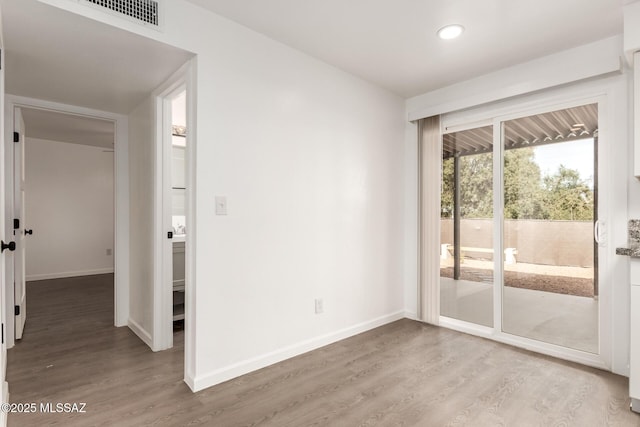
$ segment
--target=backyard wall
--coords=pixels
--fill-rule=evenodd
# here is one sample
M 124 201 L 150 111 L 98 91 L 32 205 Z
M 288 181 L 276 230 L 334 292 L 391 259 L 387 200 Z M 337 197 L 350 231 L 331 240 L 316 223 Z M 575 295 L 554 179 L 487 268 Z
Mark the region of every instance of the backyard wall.
M 504 226 L 505 248 L 517 248 L 516 262 L 537 264 L 588 267 L 593 266 L 594 241 L 593 236 L 593 222 L 589 221 L 516 220 L 504 220 Z M 462 219 L 461 224 L 461 247 L 492 248 L 493 222 L 489 219 Z M 441 243 L 453 244 L 453 220 L 444 218 L 441 222 Z M 464 255 L 482 258 L 491 258 L 490 254 L 469 252 Z

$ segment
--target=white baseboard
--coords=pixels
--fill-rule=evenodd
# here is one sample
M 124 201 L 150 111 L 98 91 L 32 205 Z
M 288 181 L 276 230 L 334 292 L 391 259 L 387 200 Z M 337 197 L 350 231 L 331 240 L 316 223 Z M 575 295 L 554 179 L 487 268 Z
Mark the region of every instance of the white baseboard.
M 2 388 L 2 404 L 6 404 L 9 403 L 9 391 L 8 382 L 4 381 L 1 386 Z M 7 426 L 7 418 L 8 412 L 6 411 L 0 411 L 0 426 L 5 427 Z
M 197 391 L 195 388 L 195 381 L 193 377 L 188 375 L 185 373 L 184 381 L 188 386 L 191 390 L 192 392 L 196 392 Z
M 404 317 L 411 320 L 415 320 L 417 321 L 419 320 L 417 314 L 417 313 L 410 311 L 405 310 L 404 313 Z
M 399 311 L 372 320 L 360 323 L 350 327 L 317 337 L 259 356 L 216 370 L 207 374 L 191 378 L 185 380 L 191 389 L 196 392 L 212 386 L 248 373 L 316 349 L 395 321 L 405 317 L 405 311 Z
M 114 267 L 109 268 L 96 269 L 90 270 L 86 270 L 66 272 L 49 273 L 39 274 L 27 275 L 25 281 L 35 281 L 53 279 L 84 276 L 103 274 L 114 273 Z
M 146 344 L 152 349 L 153 349 L 152 337 L 150 333 L 146 331 L 143 327 L 133 320 L 129 318 L 128 323 L 128 327 Z

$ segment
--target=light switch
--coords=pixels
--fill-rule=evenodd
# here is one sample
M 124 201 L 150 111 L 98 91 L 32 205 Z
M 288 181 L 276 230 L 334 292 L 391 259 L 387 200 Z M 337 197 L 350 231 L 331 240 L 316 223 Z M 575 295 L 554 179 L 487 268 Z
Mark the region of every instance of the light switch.
M 227 215 L 227 201 L 225 196 L 216 196 L 215 199 L 215 205 L 216 215 Z

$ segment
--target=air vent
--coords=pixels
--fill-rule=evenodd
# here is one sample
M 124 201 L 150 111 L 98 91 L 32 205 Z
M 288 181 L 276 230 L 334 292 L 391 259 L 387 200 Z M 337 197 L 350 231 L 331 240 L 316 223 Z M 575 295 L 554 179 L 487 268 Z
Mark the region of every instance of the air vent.
M 160 25 L 159 16 L 159 12 L 160 6 L 158 1 L 150 0 L 86 0 L 84 2 L 104 8 L 121 15 L 124 15 L 138 22 L 158 27 Z

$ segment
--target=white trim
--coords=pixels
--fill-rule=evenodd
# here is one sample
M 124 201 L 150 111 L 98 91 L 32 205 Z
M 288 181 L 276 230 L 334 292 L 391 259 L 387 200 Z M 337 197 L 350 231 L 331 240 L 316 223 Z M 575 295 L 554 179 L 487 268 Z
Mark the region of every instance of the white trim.
M 114 267 L 114 325 L 119 327 L 127 325 L 129 314 L 129 184 L 128 157 L 128 117 L 124 115 L 72 105 L 37 99 L 7 94 L 5 98 L 6 111 L 12 112 L 15 107 L 49 110 L 74 115 L 113 121 L 115 126 L 114 157 Z M 7 316 L 6 330 L 7 334 L 7 348 L 11 348 L 14 344 L 14 338 L 11 330 L 14 326 L 12 316 Z M 5 307 L 12 307 L 14 304 L 12 292 L 8 292 L 5 286 Z M 11 140 L 12 128 L 5 126 L 5 140 Z
M 95 275 L 104 274 L 114 273 L 114 268 L 103 268 L 101 269 L 84 270 L 65 272 L 47 273 L 39 274 L 35 274 L 26 276 L 26 281 L 37 281 L 53 279 L 75 277 Z
M 504 243 L 503 239 L 504 235 L 503 227 L 504 221 L 504 199 L 503 182 L 504 176 L 503 163 L 502 130 L 502 124 L 499 119 L 494 118 L 492 122 L 493 138 L 493 193 L 494 197 L 493 212 L 493 244 L 497 254 L 502 254 Z M 502 312 L 504 279 L 503 260 L 503 256 L 494 256 L 493 312 L 493 329 L 496 331 L 502 331 Z M 495 308 L 500 306 L 500 310 Z
M 397 312 L 386 315 L 333 332 L 313 338 L 255 357 L 239 362 L 221 369 L 216 370 L 204 375 L 197 376 L 190 385 L 193 391 L 199 391 L 212 386 L 262 368 L 316 349 L 367 331 L 404 318 L 405 312 L 402 310 Z
M 405 310 L 404 311 L 404 318 L 406 318 L 412 320 L 419 321 L 419 319 L 417 313 L 413 311 Z
M 147 331 L 138 323 L 131 319 L 129 319 L 128 323 L 128 327 L 146 344 L 154 351 L 152 345 L 152 339 L 151 334 Z
M 2 388 L 2 400 L 1 404 L 8 404 L 10 400 L 10 396 L 8 383 L 7 381 L 3 381 L 1 386 Z M 0 426 L 6 426 L 7 424 L 7 417 L 8 411 L 0 411 Z M 6 357 L 6 351 L 5 353 L 5 359 Z
M 170 169 L 162 167 L 166 160 L 170 162 L 169 154 L 172 147 L 170 130 L 165 132 L 168 98 L 181 89 L 186 89 L 187 128 L 185 157 L 186 163 L 186 220 L 189 236 L 185 243 L 185 309 L 184 380 L 191 389 L 195 391 L 195 329 L 196 325 L 195 312 L 195 250 L 197 237 L 195 213 L 195 186 L 196 180 L 195 171 L 196 134 L 196 84 L 197 58 L 194 57 L 186 63 L 163 84 L 153 92 L 152 96 L 155 100 L 155 142 L 154 146 L 156 163 L 154 198 L 154 278 L 153 317 L 154 331 L 151 348 L 155 351 L 169 348 L 173 345 L 172 310 L 172 287 L 167 285 L 172 283 L 172 257 L 173 253 L 172 242 L 165 237 L 171 223 L 170 212 L 167 219 L 165 206 L 170 199 L 170 191 L 166 192 L 163 183 L 170 179 Z
M 195 378 L 193 376 L 187 375 L 185 373 L 184 381 L 190 389 L 192 392 L 196 392 Z
M 186 223 L 189 228 L 189 241 L 185 245 L 185 292 L 184 371 L 184 380 L 193 390 L 195 386 L 196 350 L 196 253 L 198 235 L 197 230 L 196 206 L 197 202 L 196 197 L 197 184 L 196 180 L 197 126 L 196 115 L 197 109 L 197 56 L 191 60 L 186 76 L 186 84 L 187 94 L 186 101 L 187 129 L 191 130 L 187 133 L 185 158 L 187 171 L 186 178 Z
M 9 402 L 9 395 L 8 382 L 6 381 L 7 367 L 7 346 L 6 339 L 0 345 L 0 403 L 5 404 Z M 1 324 L 0 327 L 6 331 L 6 326 L 7 312 L 4 297 L 5 299 L 7 285 L 6 278 L 6 256 L 0 256 L 0 320 Z M 6 172 L 0 174 L 0 239 L 6 241 L 8 236 L 5 232 L 8 227 L 5 209 L 7 187 L 5 179 Z M 5 124 L 5 72 L 4 67 L 0 67 L 0 129 L 5 129 Z M 0 167 L 5 168 L 5 146 L 8 142 L 5 138 L 5 133 L 0 130 Z M 0 11 L 0 64 L 6 64 L 5 57 L 2 17 Z M 7 426 L 7 411 L 0 411 L 0 426 Z
M 188 83 L 191 73 L 192 61 L 188 61 L 153 92 L 152 97 L 155 101 L 154 112 L 155 134 L 154 152 L 155 156 L 154 203 L 154 274 L 153 313 L 153 351 L 167 350 L 173 346 L 172 311 L 172 266 L 173 252 L 172 241 L 165 236 L 171 229 L 171 152 L 172 147 L 171 128 L 171 98 L 183 90 L 187 90 L 187 103 L 193 95 L 192 86 Z M 195 140 L 193 134 L 196 130 L 188 128 L 186 139 L 186 173 L 188 181 L 192 172 L 189 167 L 189 152 Z M 195 234 L 191 225 L 187 222 L 189 237 L 185 242 L 185 280 L 187 272 L 187 249 L 191 242 L 191 237 Z M 185 319 L 187 315 L 187 306 L 186 301 L 189 291 L 185 285 Z M 193 191 L 187 185 L 186 198 L 192 197 Z M 188 322 L 185 322 L 185 336 L 188 329 Z
M 486 120 L 482 120 L 474 122 L 467 122 L 459 124 L 455 124 L 446 126 L 446 128 L 443 124 L 442 133 L 443 135 L 473 129 L 490 126 L 494 124 L 494 121 L 490 119 Z
M 505 99 L 613 73 L 621 73 L 622 36 L 618 35 L 507 68 L 411 98 L 406 101 L 408 116 L 410 121 L 473 107 Z
M 635 112 L 633 115 L 633 136 L 634 160 L 633 173 L 636 178 L 640 178 L 640 52 L 635 52 L 633 56 L 635 63 L 633 70 L 633 111 Z M 640 3 L 638 3 L 638 9 L 640 12 Z
M 640 48 L 640 29 L 638 25 L 640 21 L 640 3 L 634 2 L 626 1 L 623 10 L 624 46 L 625 58 L 630 66 L 634 66 L 634 64 L 638 64 L 636 53 Z

